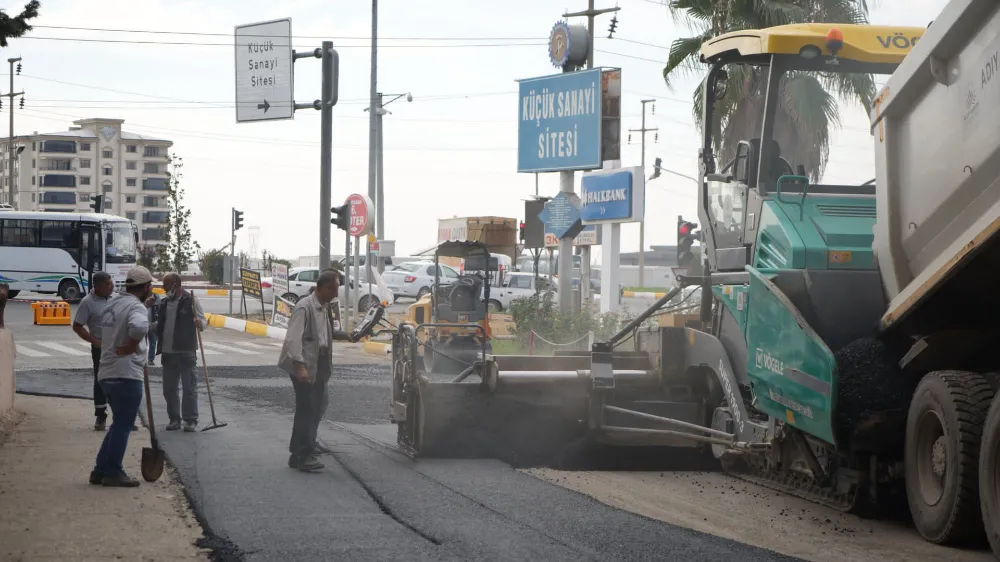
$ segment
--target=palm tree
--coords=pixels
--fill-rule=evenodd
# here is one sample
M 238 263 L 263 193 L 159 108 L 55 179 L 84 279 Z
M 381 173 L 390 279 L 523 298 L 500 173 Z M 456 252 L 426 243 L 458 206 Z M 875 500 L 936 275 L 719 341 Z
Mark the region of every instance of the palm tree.
M 663 75 L 669 88 L 674 77 L 700 71 L 704 67 L 699 61 L 700 46 L 704 41 L 724 33 L 745 29 L 758 29 L 794 23 L 829 22 L 852 24 L 868 24 L 868 1 L 862 0 L 671 0 L 668 4 L 675 21 L 684 21 L 697 35 L 673 41 Z M 866 112 L 871 110 L 876 92 L 873 77 L 867 74 L 833 74 L 828 76 L 804 72 L 788 72 L 782 80 L 781 94 L 775 119 L 775 138 L 782 150 L 782 156 L 791 163 L 803 165 L 814 182 L 820 180 L 828 160 L 831 129 L 840 125 L 838 100 L 860 103 Z M 726 90 L 716 109 L 713 136 L 722 161 L 728 161 L 734 156 L 737 141 L 758 137 L 760 133 L 767 74 L 758 67 L 730 67 Z M 695 121 L 703 128 L 701 87 L 693 95 Z

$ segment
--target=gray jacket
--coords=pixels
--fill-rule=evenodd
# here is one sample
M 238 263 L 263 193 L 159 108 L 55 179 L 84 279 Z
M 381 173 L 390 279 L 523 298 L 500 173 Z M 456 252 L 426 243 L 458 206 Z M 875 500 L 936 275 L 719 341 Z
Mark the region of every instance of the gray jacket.
M 279 358 L 278 367 L 293 377 L 296 373 L 295 363 L 305 364 L 311 379 L 316 380 L 321 347 L 331 348 L 333 341 L 349 341 L 348 334 L 343 331 L 333 329 L 331 323 L 330 304 L 322 305 L 313 293 L 299 300 L 293 310 Z
M 102 335 L 102 350 L 98 376 L 99 380 L 120 378 L 124 379 L 143 380 L 143 371 L 146 361 L 148 346 L 145 337 L 149 329 L 148 313 L 145 304 L 132 295 L 126 293 L 117 296 L 109 301 L 103 312 Z M 125 356 L 117 356 L 117 349 L 127 344 L 130 339 L 139 339 L 139 344 L 134 354 Z

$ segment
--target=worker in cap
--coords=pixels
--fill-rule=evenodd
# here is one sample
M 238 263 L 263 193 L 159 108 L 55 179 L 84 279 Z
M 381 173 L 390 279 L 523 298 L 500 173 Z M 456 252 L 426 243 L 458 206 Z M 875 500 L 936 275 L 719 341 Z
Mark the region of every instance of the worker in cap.
M 125 284 L 125 293 L 107 303 L 103 317 L 100 366 L 98 372 L 98 381 L 111 409 L 113 418 L 112 423 L 104 438 L 89 480 L 91 484 L 118 487 L 134 487 L 139 485 L 139 481 L 126 475 L 122 463 L 127 447 L 130 433 L 137 416 L 143 396 L 144 371 L 147 358 L 147 334 L 149 330 L 149 320 L 145 302 L 152 293 L 153 278 L 147 267 L 137 266 L 129 270 Z

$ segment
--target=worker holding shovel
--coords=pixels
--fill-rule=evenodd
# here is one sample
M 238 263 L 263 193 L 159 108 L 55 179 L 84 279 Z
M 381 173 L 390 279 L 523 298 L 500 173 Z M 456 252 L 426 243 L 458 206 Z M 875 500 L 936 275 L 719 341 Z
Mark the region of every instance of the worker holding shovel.
M 113 418 L 111 426 L 105 436 L 89 479 L 90 483 L 116 487 L 135 487 L 140 483 L 125 473 L 122 464 L 131 431 L 136 419 L 143 395 L 146 357 L 146 338 L 149 328 L 148 314 L 144 303 L 152 291 L 152 276 L 146 267 L 136 266 L 129 271 L 126 281 L 126 293 L 109 301 L 103 314 L 101 358 L 98 373 L 98 380 L 111 408 Z

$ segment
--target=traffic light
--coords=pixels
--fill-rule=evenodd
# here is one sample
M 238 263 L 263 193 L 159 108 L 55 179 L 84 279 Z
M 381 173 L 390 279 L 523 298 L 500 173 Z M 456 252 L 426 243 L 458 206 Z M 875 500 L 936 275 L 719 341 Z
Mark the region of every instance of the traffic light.
M 331 213 L 333 216 L 331 219 L 331 223 L 341 230 L 348 231 L 349 229 L 349 206 L 345 203 L 344 205 L 337 207 L 331 207 Z
M 91 197 L 92 201 L 90 206 L 94 211 L 96 213 L 102 213 L 103 209 L 103 205 L 104 195 L 94 195 Z
M 686 221 L 680 216 L 678 216 L 677 229 L 677 266 L 684 267 L 690 266 L 693 259 L 692 246 L 696 238 L 695 231 L 698 225 L 694 223 Z
M 25 100 L 24 99 L 23 95 L 20 97 L 19 104 L 20 109 L 24 109 Z
M 610 23 L 609 30 L 609 34 L 608 38 L 610 39 L 613 38 L 613 34 L 615 33 L 617 25 L 617 15 L 614 15 Z
M 653 173 L 649 179 L 651 180 L 658 178 L 661 174 L 662 158 L 657 157 L 654 161 L 654 169 Z
M 233 232 L 237 231 L 241 229 L 243 225 L 243 212 L 239 211 L 234 208 L 232 212 L 233 213 L 232 222 L 233 228 Z
M 520 242 L 524 243 L 526 239 L 526 235 L 525 231 L 526 225 L 524 221 L 520 221 L 519 232 L 519 238 Z

